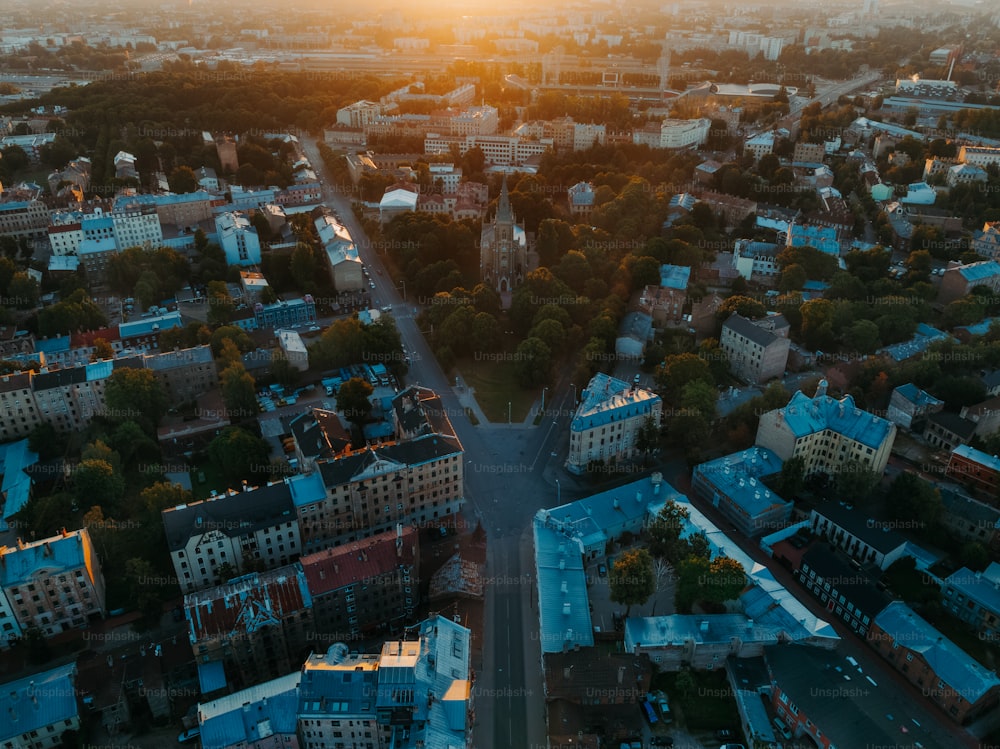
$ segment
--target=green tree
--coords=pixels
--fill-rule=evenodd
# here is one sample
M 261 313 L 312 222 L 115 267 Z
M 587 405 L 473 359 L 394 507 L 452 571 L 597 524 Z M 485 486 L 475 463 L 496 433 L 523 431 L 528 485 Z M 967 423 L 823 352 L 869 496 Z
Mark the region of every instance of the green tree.
M 794 456 L 784 462 L 777 483 L 776 492 L 786 500 L 791 500 L 803 490 L 805 482 L 805 459 L 801 456 Z
M 702 587 L 705 600 L 716 603 L 723 603 L 737 598 L 746 586 L 747 582 L 746 574 L 741 564 L 734 559 L 724 556 L 719 556 L 710 562 Z
M 698 412 L 708 423 L 714 421 L 716 414 L 716 405 L 718 398 L 718 392 L 714 386 L 702 379 L 690 381 L 684 385 L 681 392 L 680 405 L 681 409 Z
M 230 486 L 235 486 L 244 480 L 251 480 L 266 469 L 268 465 L 268 444 L 261 439 L 238 427 L 228 427 L 212 440 L 208 448 L 209 458 L 217 465 Z
M 692 555 L 681 561 L 677 568 L 677 585 L 675 593 L 675 606 L 678 613 L 690 613 L 695 603 L 705 597 L 703 582 L 708 576 L 711 562 L 706 558 Z
M 690 554 L 690 548 L 688 542 L 680 538 L 690 513 L 687 508 L 680 505 L 673 500 L 668 500 L 648 526 L 647 531 L 648 547 L 653 556 L 663 559 L 675 566 Z
M 552 351 L 544 341 L 536 337 L 529 337 L 520 343 L 515 352 L 515 369 L 516 375 L 522 387 L 530 388 L 539 386 L 549 382 L 552 364 Z
M 114 371 L 108 379 L 105 388 L 105 397 L 108 418 L 115 422 L 134 421 L 138 423 L 148 432 L 153 432 L 168 408 L 168 399 L 162 384 L 154 375 L 153 370 L 129 368 L 122 368 Z
M 16 307 L 18 309 L 31 309 L 36 306 L 39 298 L 39 287 L 37 281 L 24 272 L 17 272 L 11 279 L 8 285 L 4 306 Z
M 315 289 L 318 270 L 318 264 L 312 248 L 309 245 L 299 242 L 292 253 L 290 268 L 293 277 L 299 289 L 310 290 Z
M 903 520 L 917 520 L 925 530 L 936 528 L 943 513 L 943 506 L 939 491 L 932 485 L 913 472 L 902 472 L 894 479 L 887 490 L 885 499 L 886 509 L 892 519 Z
M 271 375 L 276 382 L 286 387 L 294 387 L 298 381 L 301 373 L 299 369 L 292 365 L 282 350 L 279 348 L 272 351 L 271 368 Z
M 66 435 L 57 431 L 54 426 L 46 421 L 34 428 L 28 437 L 28 446 L 31 451 L 39 455 L 39 460 L 46 461 L 64 455 L 66 451 L 67 443 Z
M 623 551 L 618 557 L 609 573 L 610 601 L 626 606 L 626 619 L 630 613 L 631 605 L 643 605 L 656 590 L 656 582 L 652 558 L 646 548 Z
M 114 358 L 115 354 L 114 350 L 110 343 L 105 338 L 96 338 L 93 342 L 94 350 L 90 358 L 91 362 L 95 362 Z
M 186 504 L 193 500 L 192 493 L 174 482 L 162 481 L 153 484 L 140 492 L 139 499 L 146 513 L 152 517 L 159 519 L 162 511 L 182 504 Z
M 806 346 L 811 349 L 831 348 L 834 339 L 833 328 L 834 305 L 831 301 L 824 299 L 815 299 L 804 303 L 800 308 L 802 319 L 801 327 L 802 335 Z
M 168 183 L 172 192 L 177 193 L 188 193 L 195 192 L 198 188 L 198 183 L 196 174 L 189 166 L 177 166 L 170 174 L 168 178 Z
M 357 377 L 353 377 L 341 385 L 337 393 L 336 400 L 337 410 L 342 413 L 349 421 L 359 427 L 366 422 L 372 410 L 371 397 L 373 390 L 372 386 L 364 379 Z
M 871 354 L 881 346 L 880 330 L 877 324 L 868 320 L 859 320 L 848 328 L 843 338 L 844 345 L 850 347 L 854 351 L 861 354 Z
M 867 502 L 871 497 L 873 491 L 881 478 L 879 474 L 866 468 L 859 460 L 849 460 L 835 470 L 834 481 L 836 493 L 846 501 L 861 504 Z
M 115 507 L 124 495 L 125 489 L 125 480 L 120 474 L 116 472 L 111 464 L 104 460 L 92 460 L 83 460 L 77 467 L 73 474 L 73 492 L 79 507 L 85 507 L 95 504 L 100 504 L 105 507 Z
M 790 264 L 782 270 L 778 289 L 783 292 L 797 291 L 802 289 L 808 279 L 805 270 L 802 265 L 796 264 Z
M 651 414 L 645 419 L 643 423 L 636 432 L 635 445 L 636 449 L 642 453 L 644 457 L 655 450 L 659 445 L 659 428 Z
M 667 356 L 655 375 L 658 387 L 664 390 L 669 398 L 677 400 L 682 396 L 685 386 L 693 382 L 700 381 L 706 383 L 710 386 L 714 386 L 714 381 L 709 364 L 703 359 L 692 353 L 684 353 Z
M 236 346 L 240 353 L 245 353 L 253 349 L 254 345 L 247 332 L 237 326 L 229 325 L 224 325 L 219 327 L 211 333 L 210 343 L 213 355 L 218 358 L 222 351 L 222 345 L 225 340 L 231 340 Z
M 760 302 L 750 297 L 738 295 L 734 295 L 727 298 L 720 304 L 716 314 L 719 320 L 725 320 L 735 312 L 748 319 L 757 319 L 765 316 L 767 311 L 764 305 Z
M 148 623 L 154 623 L 158 621 L 161 610 L 161 585 L 152 565 L 148 560 L 140 557 L 133 557 L 125 561 L 123 573 L 129 595 L 130 602 L 142 613 L 144 621 Z
M 239 421 L 254 418 L 259 412 L 259 405 L 256 395 L 256 385 L 253 376 L 248 373 L 242 363 L 234 363 L 223 370 L 220 376 L 222 395 L 229 418 Z
M 990 562 L 990 555 L 988 550 L 983 544 L 973 541 L 962 545 L 959 551 L 959 559 L 965 566 L 974 571 L 981 571 L 985 569 Z

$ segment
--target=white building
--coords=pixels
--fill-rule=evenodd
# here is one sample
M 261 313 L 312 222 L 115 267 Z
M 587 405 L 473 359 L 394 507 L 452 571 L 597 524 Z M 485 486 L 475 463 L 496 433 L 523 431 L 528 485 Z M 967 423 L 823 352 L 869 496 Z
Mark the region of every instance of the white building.
M 570 446 L 566 466 L 572 473 L 583 474 L 592 462 L 627 459 L 636 453 L 636 438 L 639 430 L 651 419 L 658 431 L 661 422 L 662 400 L 656 393 L 611 377 L 603 373 L 597 373 L 582 393 L 581 400 L 570 426 Z
M 336 118 L 337 123 L 355 129 L 361 129 L 370 124 L 384 113 L 384 106 L 379 103 L 365 100 L 361 100 L 338 110 Z
M 215 223 L 219 244 L 224 252 L 228 265 L 239 265 L 246 266 L 259 264 L 261 260 L 261 250 L 259 238 L 256 230 L 244 214 L 232 212 L 221 214 L 215 219 Z
M 753 154 L 755 161 L 758 161 L 765 155 L 773 153 L 775 137 L 773 132 L 766 132 L 757 135 L 747 140 L 745 144 L 745 149 Z
M 287 359 L 294 367 L 300 371 L 304 371 L 308 369 L 309 365 L 308 350 L 299 333 L 293 330 L 282 330 L 275 331 L 279 346 Z

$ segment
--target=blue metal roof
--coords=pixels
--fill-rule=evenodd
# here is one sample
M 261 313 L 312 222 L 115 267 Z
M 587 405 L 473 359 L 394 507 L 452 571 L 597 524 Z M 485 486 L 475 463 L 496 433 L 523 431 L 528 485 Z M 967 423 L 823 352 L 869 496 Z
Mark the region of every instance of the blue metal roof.
M 998 585 L 1000 573 L 1000 565 L 993 561 L 984 573 L 974 572 L 964 567 L 958 570 L 946 578 L 945 584 L 951 586 L 970 599 L 978 603 L 984 608 L 996 615 L 1000 615 L 1000 589 Z
M 829 429 L 864 445 L 874 448 L 879 448 L 895 427 L 891 422 L 856 407 L 852 396 L 848 395 L 838 401 L 829 395 L 820 395 L 810 398 L 798 390 L 787 406 L 777 412 L 797 438 Z
M 79 715 L 75 688 L 76 670 L 75 664 L 68 664 L 54 669 L 30 675 L 18 680 L 0 684 L 0 714 L 3 718 L 0 722 L 0 743 L 12 739 L 19 745 L 19 736 L 54 725 L 58 725 Z
M 603 373 L 599 373 L 594 376 L 581 396 L 581 402 L 571 423 L 571 430 L 580 431 L 604 425 L 640 414 L 650 414 L 661 401 L 660 397 L 651 391 L 640 388 L 633 388 L 630 384 Z
M 70 336 L 57 336 L 46 339 L 37 340 L 35 344 L 35 349 L 36 353 L 43 353 L 50 356 L 56 353 L 65 352 L 69 351 L 71 342 Z
M 219 749 L 239 745 L 253 745 L 272 736 L 288 736 L 296 734 L 298 688 L 301 676 L 298 671 L 211 701 L 199 704 L 200 741 L 203 749 Z M 276 745 L 283 743 L 276 740 Z
M 683 290 L 687 289 L 689 283 L 691 268 L 687 266 L 678 266 L 665 264 L 660 266 L 660 283 L 661 287 Z
M 3 518 L 0 518 L 0 530 L 7 530 L 7 520 L 21 510 L 28 501 L 30 494 L 31 478 L 22 471 L 25 468 L 38 462 L 38 455 L 28 448 L 28 440 L 24 439 L 19 441 L 0 445 L 0 472 L 3 476 L 0 491 L 5 499 L 3 510 Z
M 875 617 L 874 623 L 903 647 L 921 655 L 933 670 L 936 676 L 970 703 L 974 703 L 995 686 L 1000 686 L 1000 678 L 980 664 L 901 601 L 894 601 Z
M 957 271 L 969 282 L 984 280 L 1000 275 L 1000 263 L 991 260 L 974 263 L 960 267 Z
M 952 452 L 956 455 L 978 463 L 995 471 L 1000 472 L 1000 458 L 976 449 L 968 445 L 958 445 Z
M 87 533 L 86 528 L 64 535 L 59 535 L 12 547 L 8 547 L 4 553 L 4 563 L 0 568 L 0 584 L 5 588 L 30 582 L 39 569 L 46 569 L 49 576 L 65 571 L 84 567 L 86 563 L 83 540 L 83 534 Z
M 594 643 L 592 622 L 589 610 L 589 596 L 580 540 L 567 536 L 551 519 L 545 519 L 542 510 L 533 521 L 535 557 L 539 607 L 539 636 L 543 653 L 560 653 L 565 646 L 591 647 Z
M 225 688 L 227 683 L 225 674 L 223 661 L 218 661 L 198 662 L 198 672 L 200 692 L 205 695 L 209 694 L 217 690 Z
M 777 506 L 791 508 L 792 503 L 775 494 L 762 483 L 761 478 L 781 472 L 783 461 L 770 450 L 760 447 L 753 447 L 697 466 L 694 470 L 696 475 L 701 475 L 719 491 L 744 510 L 751 519 Z
M 161 316 L 135 320 L 120 324 L 119 329 L 120 338 L 129 338 L 148 334 L 182 326 L 180 312 L 172 312 Z
M 310 474 L 302 474 L 290 477 L 286 482 L 291 492 L 292 500 L 296 508 L 324 500 L 326 493 L 321 474 L 318 470 Z
M 918 387 L 912 383 L 908 383 L 899 386 L 895 389 L 903 398 L 917 406 L 935 405 L 943 402 Z

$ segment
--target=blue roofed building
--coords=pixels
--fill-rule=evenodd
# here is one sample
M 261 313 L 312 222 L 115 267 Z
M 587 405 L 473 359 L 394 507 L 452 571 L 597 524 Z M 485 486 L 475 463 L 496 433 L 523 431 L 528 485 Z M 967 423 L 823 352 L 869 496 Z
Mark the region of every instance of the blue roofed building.
M 912 683 L 921 688 L 923 695 L 935 702 L 955 723 L 964 724 L 995 707 L 1000 696 L 1000 677 L 979 663 L 901 601 L 894 601 L 875 617 L 869 636 L 869 643 Z
M 38 455 L 29 449 L 27 438 L 15 442 L 0 444 L 0 475 L 3 479 L 0 483 L 0 499 L 3 503 L 0 518 L 0 532 L 10 530 L 13 517 L 24 508 L 30 498 L 32 482 L 31 478 L 24 470 L 38 462 Z
M 589 598 L 582 540 L 574 534 L 573 529 L 552 516 L 545 510 L 539 510 L 533 522 L 536 579 L 538 592 L 539 638 L 542 653 L 557 653 L 581 647 L 592 647 L 594 643 L 593 627 L 589 609 Z
M 591 380 L 581 395 L 581 400 L 570 426 L 570 444 L 566 467 L 572 473 L 583 474 L 592 463 L 607 463 L 630 458 L 637 453 L 636 438 L 640 429 L 650 420 L 658 430 L 661 421 L 662 403 L 661 397 L 654 392 L 598 372 Z
M 26 543 L 19 538 L 15 546 L 0 546 L 0 588 L 13 609 L 16 625 L 23 631 L 36 627 L 47 637 L 87 626 L 91 621 L 103 618 L 105 614 L 105 584 L 101 563 L 88 532 L 85 528 Z M 0 631 L 7 629 L 0 624 Z
M 888 357 L 896 362 L 905 361 L 927 351 L 931 344 L 940 341 L 950 340 L 952 338 L 948 334 L 925 323 L 919 323 L 914 334 L 909 340 L 887 346 L 879 349 L 877 353 Z
M 660 265 L 660 287 L 681 290 L 686 290 L 690 280 L 691 268 L 687 266 L 679 266 L 667 264 Z
M 76 690 L 77 670 L 73 663 L 0 684 L 0 746 L 11 749 L 49 749 L 60 746 L 63 734 L 67 731 L 79 731 L 81 720 Z
M 283 749 L 295 749 L 299 747 L 296 712 L 301 674 L 297 671 L 263 683 L 198 705 L 198 716 L 202 749 L 269 749 L 277 746 Z
M 942 276 L 937 301 L 941 304 L 947 304 L 967 295 L 978 286 L 983 286 L 995 293 L 1000 292 L 1000 263 L 994 260 L 986 260 L 963 265 L 950 264 Z
M 827 381 L 821 380 L 812 399 L 798 390 L 786 406 L 761 415 L 755 443 L 770 450 L 784 462 L 797 455 L 804 459 L 807 473 L 832 473 L 847 465 L 857 465 L 880 474 L 884 472 L 896 434 L 896 426 L 888 420 L 857 408 L 850 394 L 838 400 L 827 394 Z
M 783 461 L 767 448 L 752 447 L 746 450 L 728 455 L 696 466 L 692 478 L 692 489 L 700 497 L 707 500 L 722 511 L 741 532 L 752 538 L 775 531 L 786 524 L 791 514 L 793 503 L 778 496 L 765 485 L 763 480 L 781 472 Z
M 342 743 L 346 746 L 357 747 L 362 736 L 367 733 L 374 746 L 381 746 L 379 739 L 381 731 L 377 719 L 376 699 L 378 686 L 380 656 L 376 654 L 349 654 L 346 644 L 336 643 L 325 653 L 309 655 L 302 667 L 296 712 L 299 731 L 304 736 L 304 749 L 325 749 Z
M 944 402 L 936 398 L 912 383 L 906 383 L 895 388 L 891 395 L 886 417 L 897 426 L 909 429 L 915 425 L 919 428 L 920 424 L 928 415 L 941 411 L 944 406 Z
M 158 349 L 159 336 L 163 331 L 183 326 L 180 312 L 175 311 L 146 318 L 135 319 L 128 322 L 124 322 L 119 325 L 119 335 L 123 348 L 139 351 L 147 351 L 153 349 Z
M 945 580 L 941 593 L 943 607 L 955 617 L 975 628 L 981 639 L 993 642 L 1000 638 L 1000 564 L 993 562 L 982 572 L 974 572 L 964 567 L 951 574 Z
M 649 476 L 622 486 L 589 496 L 574 502 L 545 510 L 549 517 L 561 524 L 563 530 L 581 541 L 584 557 L 588 561 L 604 558 L 607 542 L 619 539 L 624 533 L 638 534 L 669 500 L 678 501 L 684 499 L 682 495 L 662 478 L 662 474 L 654 473 Z
M 819 226 L 797 223 L 793 221 L 789 227 L 787 237 L 787 246 L 794 247 L 810 246 L 823 252 L 839 257 L 840 251 L 840 242 L 837 229 L 833 227 Z
M 908 554 L 906 539 L 892 528 L 871 519 L 866 513 L 857 511 L 842 503 L 827 501 L 813 508 L 809 519 L 810 527 L 815 535 L 825 537 L 831 544 L 840 548 L 861 564 L 871 564 L 883 570 L 887 569 L 896 561 Z
M 1000 485 L 1000 458 L 967 445 L 958 445 L 952 451 L 946 471 L 946 476 L 970 487 L 984 492 L 989 496 L 993 496 Z

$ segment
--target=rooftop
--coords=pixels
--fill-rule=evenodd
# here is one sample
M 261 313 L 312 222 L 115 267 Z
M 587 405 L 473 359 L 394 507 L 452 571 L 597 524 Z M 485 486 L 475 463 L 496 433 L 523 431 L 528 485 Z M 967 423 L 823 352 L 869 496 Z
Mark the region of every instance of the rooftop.
M 996 614 L 1000 614 L 1000 564 L 992 562 L 984 572 L 975 572 L 964 567 L 958 570 L 946 578 L 945 585 L 950 586 L 970 599 L 978 603 L 985 609 Z
M 205 535 L 212 531 L 231 537 L 236 537 L 282 523 L 295 523 L 296 516 L 289 486 L 284 482 L 278 482 L 260 488 L 246 489 L 241 492 L 231 490 L 224 494 L 212 496 L 204 500 L 165 509 L 162 514 L 169 550 L 174 551 L 185 549 L 189 539 L 196 534 Z
M 918 407 L 934 406 L 944 403 L 912 383 L 908 383 L 895 388 L 895 392 L 908 401 Z
M 687 289 L 690 280 L 691 268 L 687 266 L 679 266 L 664 264 L 660 266 L 660 283 L 661 287 L 683 290 Z
M 189 629 L 189 637 L 192 643 L 216 637 L 224 638 L 257 632 L 269 626 L 280 627 L 284 619 L 311 607 L 312 602 L 301 567 L 297 565 L 289 565 L 274 570 L 250 573 L 209 589 L 185 595 L 184 602 Z
M 540 512 L 535 517 L 533 524 L 535 556 L 539 609 L 539 636 L 543 653 L 559 653 L 577 646 L 590 647 L 594 644 L 592 620 L 590 616 L 587 578 L 582 559 L 583 548 L 579 539 L 569 536 L 552 519 L 545 519 Z
M 980 464 L 994 471 L 1000 472 L 1000 458 L 976 449 L 967 445 L 958 445 L 952 452 L 952 454 Z
M 79 714 L 75 687 L 77 668 L 72 663 L 49 670 L 32 674 L 21 679 L 0 684 L 0 712 L 3 716 L 0 726 L 0 741 L 5 742 L 12 740 L 19 746 L 21 736 L 52 726 L 63 727 L 63 721 L 71 720 Z
M 19 538 L 16 546 L 0 546 L 0 587 L 7 588 L 32 581 L 37 572 L 44 570 L 48 576 L 64 571 L 83 568 L 88 562 L 85 546 L 90 544 L 89 532 L 84 528 L 28 543 L 23 542 Z
M 591 380 L 581 397 L 581 402 L 571 423 L 571 430 L 582 431 L 642 414 L 649 414 L 662 403 L 660 397 L 652 391 L 637 387 L 603 373 L 598 373 Z
M 922 656 L 938 677 L 970 703 L 974 703 L 991 689 L 1000 685 L 997 675 L 985 668 L 913 611 L 903 601 L 893 601 L 874 619 L 874 623 L 903 647 Z
M 330 548 L 301 558 L 300 560 L 309 592 L 315 597 L 362 581 L 387 575 L 399 567 L 415 565 L 417 557 L 417 530 L 411 526 L 399 526 L 398 530 L 389 531 L 358 541 Z
M 762 327 L 756 325 L 750 320 L 734 312 L 727 319 L 724 324 L 724 328 L 728 328 L 737 334 L 746 337 L 751 341 L 765 348 L 778 339 L 778 336 Z
M 301 674 L 296 672 L 198 705 L 201 749 L 222 749 L 238 745 L 251 745 L 255 742 L 274 736 L 296 733 L 297 725 L 296 707 Z
M 884 554 L 891 552 L 906 543 L 906 539 L 894 530 L 882 524 L 878 527 L 871 520 L 866 513 L 849 509 L 845 504 L 828 501 L 819 504 L 813 509 L 813 513 L 830 521 L 859 539 L 872 548 Z
M 695 468 L 695 472 L 706 479 L 721 493 L 728 497 L 752 518 L 779 506 L 790 507 L 792 503 L 773 493 L 760 479 L 779 473 L 782 469 L 783 461 L 767 448 L 753 447 L 743 451 L 735 453 L 701 464 Z
M 848 395 L 838 400 L 826 394 L 825 381 L 823 381 L 812 399 L 798 390 L 786 406 L 763 415 L 762 419 L 776 418 L 783 421 L 791 432 L 798 438 L 828 430 L 832 431 L 869 447 L 877 448 L 894 435 L 895 427 L 890 421 L 857 408 L 852 397 Z

